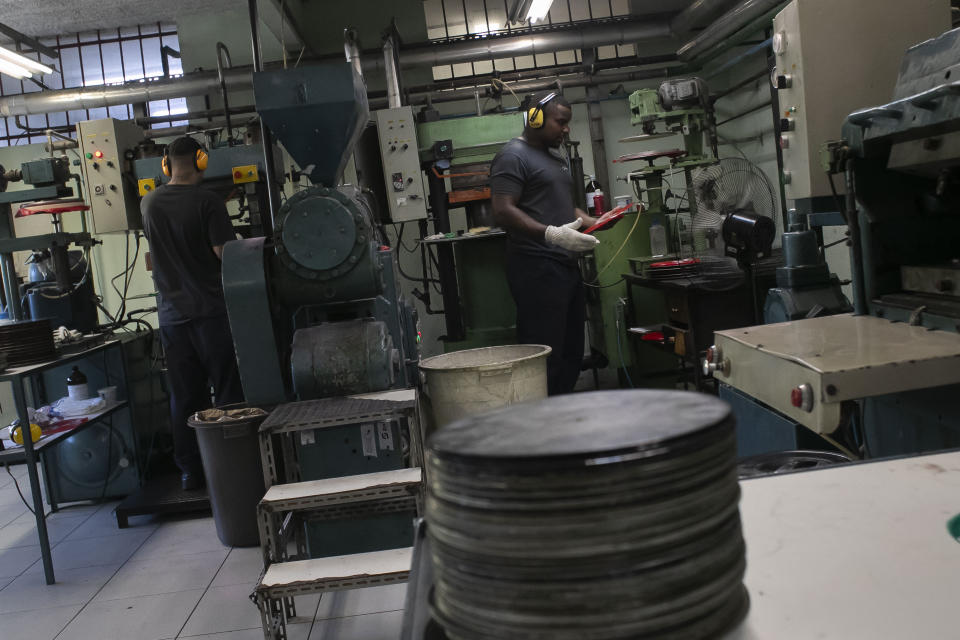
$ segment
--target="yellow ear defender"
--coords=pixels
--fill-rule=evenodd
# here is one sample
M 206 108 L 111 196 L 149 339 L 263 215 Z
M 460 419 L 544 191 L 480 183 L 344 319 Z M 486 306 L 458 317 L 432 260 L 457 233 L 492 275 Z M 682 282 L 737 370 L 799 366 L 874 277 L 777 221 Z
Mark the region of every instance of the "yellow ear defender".
M 195 167 L 197 171 L 205 171 L 208 165 L 208 154 L 202 149 L 197 149 L 195 159 Z M 168 154 L 165 152 L 162 158 L 162 163 L 161 163 L 163 174 L 169 178 L 171 175 L 171 171 Z
M 547 104 L 557 96 L 557 92 L 551 92 L 539 101 L 536 106 L 528 110 L 527 117 L 527 124 L 530 128 L 537 129 L 542 127 L 544 123 L 544 115 L 543 110 L 546 104 Z

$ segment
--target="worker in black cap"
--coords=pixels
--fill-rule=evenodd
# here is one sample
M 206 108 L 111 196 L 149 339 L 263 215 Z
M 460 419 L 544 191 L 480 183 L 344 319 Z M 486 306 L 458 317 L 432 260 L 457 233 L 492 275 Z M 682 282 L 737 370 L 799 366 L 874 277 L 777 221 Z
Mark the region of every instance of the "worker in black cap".
M 150 246 L 154 281 L 159 295 L 158 311 L 161 340 L 166 358 L 175 461 L 182 472 L 181 481 L 184 490 L 200 488 L 204 481 L 196 434 L 185 422 L 194 412 L 210 407 L 212 386 L 217 406 L 244 401 L 222 287 L 221 268 L 223 245 L 236 237 L 224 203 L 216 194 L 199 186 L 207 163 L 207 155 L 201 144 L 185 135 L 168 144 L 163 160 L 163 171 L 171 180 L 144 197 L 141 204 L 144 232 Z
M 572 392 L 581 371 L 584 347 L 585 296 L 577 257 L 599 244 L 597 238 L 577 231 L 594 225 L 597 220 L 575 206 L 572 195 L 572 179 L 567 158 L 559 151 L 568 133 L 572 111 L 569 103 L 557 92 L 548 92 L 529 97 L 524 107 L 526 122 L 522 135 L 506 143 L 494 159 L 491 168 L 491 194 L 494 219 L 507 233 L 507 278 L 517 309 L 517 342 L 527 344 L 546 344 L 553 350 L 548 358 L 548 394 L 554 395 Z

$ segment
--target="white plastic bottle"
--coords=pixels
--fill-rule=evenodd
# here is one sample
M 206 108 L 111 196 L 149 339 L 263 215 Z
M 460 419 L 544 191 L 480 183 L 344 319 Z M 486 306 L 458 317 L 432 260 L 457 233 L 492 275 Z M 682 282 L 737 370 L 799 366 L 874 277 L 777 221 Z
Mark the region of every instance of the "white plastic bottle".
M 654 219 L 651 224 L 649 232 L 651 251 L 651 256 L 656 257 L 667 255 L 667 247 L 666 232 L 665 228 L 658 219 Z

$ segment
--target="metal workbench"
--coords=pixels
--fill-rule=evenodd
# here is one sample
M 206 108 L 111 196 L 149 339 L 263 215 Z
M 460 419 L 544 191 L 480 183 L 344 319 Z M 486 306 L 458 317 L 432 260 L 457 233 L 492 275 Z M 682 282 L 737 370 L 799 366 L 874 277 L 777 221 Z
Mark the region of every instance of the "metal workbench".
M 35 443 L 28 437 L 24 438 L 23 448 L 0 450 L 0 462 L 25 460 L 28 474 L 33 512 L 35 516 L 44 573 L 47 585 L 55 582 L 50 544 L 45 519 L 45 512 L 37 467 L 38 455 L 43 449 L 54 446 L 60 442 L 120 410 L 129 406 L 127 402 L 120 402 L 100 412 L 86 416 L 87 421 L 73 428 L 44 436 Z M 0 382 L 10 382 L 18 417 L 21 425 L 30 425 L 30 418 L 24 384 L 48 370 L 101 354 L 112 348 L 122 349 L 122 341 L 114 338 L 94 347 L 42 363 L 10 368 L 0 374 Z M 117 391 L 124 395 L 126 376 L 124 358 L 120 357 L 119 379 L 124 382 Z M 51 507 L 56 511 L 56 504 L 51 502 Z M 24 434 L 29 433 L 29 427 L 25 427 Z M 50 478 L 46 478 L 48 488 Z
M 706 390 L 699 362 L 701 353 L 711 344 L 714 331 L 753 324 L 755 320 L 753 296 L 749 281 L 740 274 L 733 278 L 718 280 L 698 276 L 686 278 L 658 279 L 648 278 L 632 273 L 627 273 L 622 276 L 627 285 L 628 308 L 634 310 L 633 287 L 641 287 L 658 291 L 664 294 L 664 309 L 665 327 L 675 332 L 683 340 L 682 346 L 666 345 L 662 347 L 675 354 L 689 369 L 696 390 Z M 642 362 L 642 352 L 637 349 L 639 344 L 656 345 L 636 339 L 637 332 L 629 331 L 636 360 Z
M 960 516 L 960 451 L 934 455 L 882 460 L 741 481 L 741 514 L 747 546 L 746 584 L 752 601 L 748 617 L 722 640 L 847 640 L 957 637 L 957 594 L 960 589 L 960 546 L 948 529 L 948 522 Z M 428 628 L 431 573 L 423 552 L 423 540 L 419 535 L 408 590 L 402 640 L 444 640 L 444 635 L 437 628 Z

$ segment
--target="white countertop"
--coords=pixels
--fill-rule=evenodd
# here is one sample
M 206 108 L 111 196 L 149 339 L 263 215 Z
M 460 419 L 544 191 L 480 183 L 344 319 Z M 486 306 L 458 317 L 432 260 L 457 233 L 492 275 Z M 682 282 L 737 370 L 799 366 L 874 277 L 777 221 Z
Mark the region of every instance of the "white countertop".
M 892 639 L 909 640 L 960 638 L 960 544 L 949 535 L 946 523 L 960 512 L 960 451 L 742 481 L 741 512 L 747 545 L 747 585 L 751 599 L 750 613 L 740 627 L 726 636 L 726 640 Z

